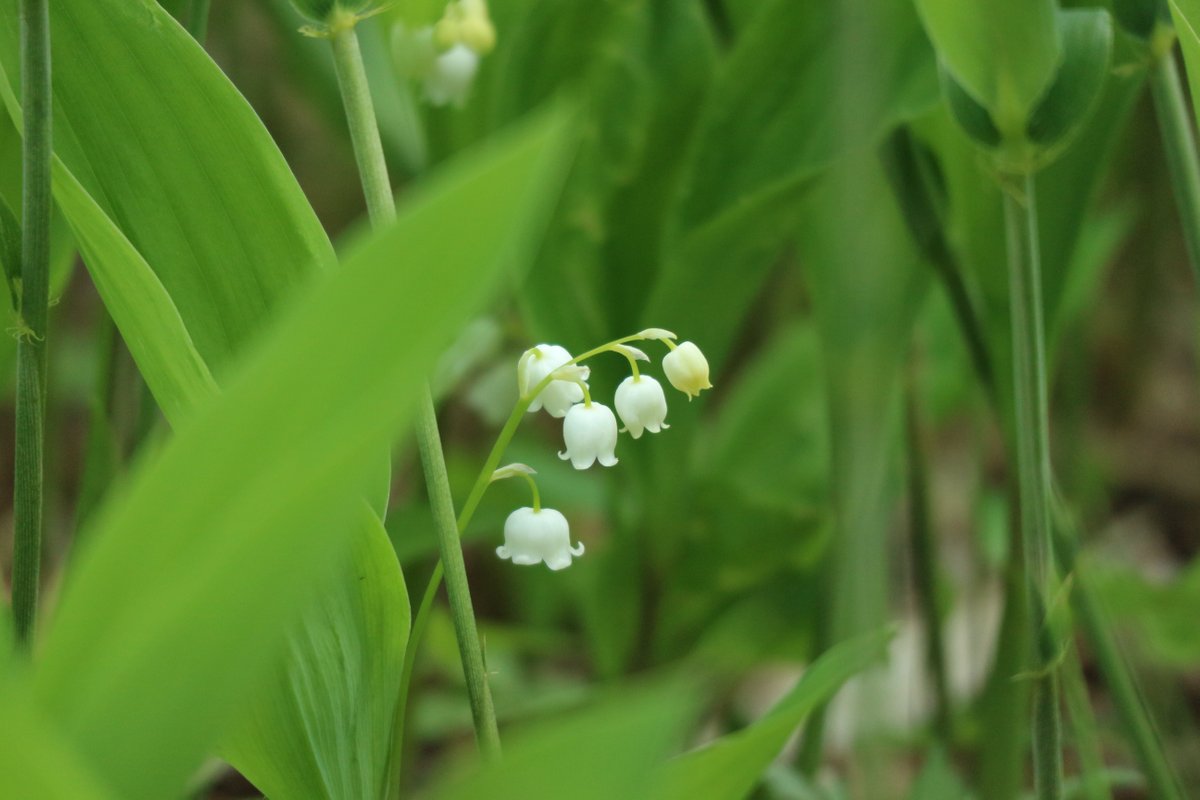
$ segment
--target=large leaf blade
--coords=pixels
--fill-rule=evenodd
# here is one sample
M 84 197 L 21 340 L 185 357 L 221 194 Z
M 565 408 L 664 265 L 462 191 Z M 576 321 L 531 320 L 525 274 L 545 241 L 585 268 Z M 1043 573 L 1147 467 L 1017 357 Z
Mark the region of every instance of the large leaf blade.
M 254 112 L 197 43 L 153 0 L 61 0 L 51 5 L 55 101 L 55 147 L 67 167 L 155 271 L 180 312 L 200 354 L 218 375 L 231 353 L 265 323 L 268 308 L 299 285 L 307 274 L 333 263 L 332 247 L 278 150 Z M 11 81 L 17 77 L 17 2 L 5 0 L 0 7 L 0 60 Z
M 338 274 L 315 285 L 241 365 L 221 396 L 180 425 L 174 438 L 101 513 L 65 590 L 54 623 L 46 633 L 35 679 L 36 696 L 96 771 L 125 797 L 159 797 L 176 791 L 227 724 L 246 690 L 262 675 L 285 629 L 312 598 L 314 580 L 343 553 L 344 543 L 331 535 L 363 512 L 359 492 L 377 447 L 404 422 L 436 351 L 499 282 L 500 267 L 527 253 L 530 235 L 561 172 L 561 119 L 553 117 L 447 171 L 414 199 L 394 225 L 358 245 Z M 473 237 L 446 236 L 445 231 L 462 219 L 472 219 Z M 395 297 L 409 297 L 409 313 L 397 317 Z

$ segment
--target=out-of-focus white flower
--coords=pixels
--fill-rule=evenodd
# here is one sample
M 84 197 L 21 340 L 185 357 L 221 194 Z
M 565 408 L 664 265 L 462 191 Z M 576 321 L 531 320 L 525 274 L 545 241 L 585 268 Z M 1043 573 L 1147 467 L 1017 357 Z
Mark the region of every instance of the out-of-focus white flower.
M 457 44 L 436 56 L 430 69 L 424 76 L 424 89 L 427 100 L 435 106 L 455 105 L 462 106 L 473 83 L 479 64 L 479 55 L 469 47 L 463 44 Z
M 709 378 L 709 366 L 703 354 L 695 344 L 689 341 L 685 341 L 672 349 L 664 358 L 662 364 L 664 372 L 672 385 L 678 390 L 688 395 L 690 400 L 693 396 L 698 396 L 702 390 L 712 388 Z
M 439 46 L 447 48 L 457 44 L 465 45 L 481 56 L 489 52 L 495 47 L 496 33 L 490 18 L 485 0 L 459 0 L 448 4 L 442 17 L 435 27 L 435 39 Z
M 572 360 L 571 355 L 563 346 L 540 344 L 525 352 L 518 363 L 518 385 L 522 397 L 528 397 L 545 378 Z M 543 408 L 554 417 L 563 418 L 574 403 L 578 403 L 584 399 L 584 387 L 573 381 L 556 379 L 549 383 L 530 403 L 528 411 L 535 412 Z M 588 368 L 582 366 L 576 374 L 585 382 L 588 376 Z
M 645 430 L 655 433 L 670 426 L 664 422 L 668 408 L 663 388 L 655 378 L 644 375 L 629 376 L 617 387 L 614 404 L 617 413 L 632 437 L 637 440 Z
M 558 454 L 561 459 L 570 460 L 575 468 L 580 470 L 588 468 L 597 461 L 603 466 L 614 466 L 618 461 L 614 453 L 618 435 L 617 421 L 611 409 L 602 404 L 593 402 L 573 405 L 564 419 L 564 438 L 567 450 Z
M 573 557 L 580 557 L 586 551 L 582 542 L 572 548 L 570 541 L 568 521 L 560 512 L 548 508 L 538 509 L 523 507 L 511 513 L 506 521 L 504 530 L 505 544 L 496 550 L 498 556 L 519 565 L 533 565 L 543 562 L 552 570 L 560 570 L 570 566 Z

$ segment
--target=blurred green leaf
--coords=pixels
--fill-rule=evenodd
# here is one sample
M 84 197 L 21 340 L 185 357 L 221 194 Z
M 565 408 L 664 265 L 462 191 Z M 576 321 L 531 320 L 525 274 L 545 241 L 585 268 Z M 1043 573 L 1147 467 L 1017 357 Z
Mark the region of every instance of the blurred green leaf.
M 1194 609 L 1200 606 L 1200 561 L 1193 561 L 1179 576 L 1169 581 L 1151 581 L 1124 564 L 1096 560 L 1085 564 L 1096 594 L 1105 608 L 1115 621 L 1129 628 L 1148 647 L 1146 651 L 1161 663 L 1178 668 L 1189 668 L 1200 664 L 1200 633 L 1194 623 Z
M 1050 159 L 1054 151 L 1062 149 L 1086 121 L 1108 77 L 1112 37 L 1112 25 L 1108 13 L 1102 9 L 1072 9 L 1058 12 L 1058 23 L 1062 56 L 1061 65 L 1048 89 L 1035 108 L 1028 122 L 1027 132 L 1032 142 L 1052 151 L 1041 158 Z
M 648 300 L 642 322 L 671 328 L 688 336 L 703 330 L 699 341 L 715 370 L 720 369 L 738 326 L 785 243 L 794 236 L 811 179 L 841 155 L 874 142 L 894 124 L 926 110 L 938 97 L 933 57 L 910 2 L 893 0 L 872 4 L 870 14 L 829 1 L 799 6 L 789 0 L 772 0 L 755 13 L 728 56 L 705 102 L 670 233 L 661 275 Z M 841 48 L 851 46 L 849 26 L 863 35 L 853 46 L 859 51 L 870 42 L 869 90 L 849 96 L 843 108 L 829 87 L 840 86 L 850 72 L 856 81 L 867 78 L 866 66 L 846 71 Z
M 22 232 L 20 223 L 4 198 L 0 194 L 0 265 L 5 275 L 9 290 L 13 310 L 18 311 L 20 307 L 20 288 L 22 241 Z
M 944 66 L 968 94 L 990 111 L 1000 130 L 1009 135 L 1021 130 L 1033 106 L 1050 85 L 1061 59 L 1060 43 L 1056 31 L 1055 0 L 1012 0 L 1003 4 L 954 0 L 917 0 L 916 5 Z
M 668 763 L 655 790 L 649 796 L 666 800 L 685 800 L 702 797 L 712 800 L 734 800 L 748 796 L 768 766 L 777 756 L 793 732 L 815 708 L 829 700 L 848 679 L 883 659 L 893 633 L 890 629 L 875 632 L 837 645 L 818 659 L 807 669 L 792 690 L 761 719 L 744 729 L 725 736 L 699 749 L 685 754 Z
M 828 398 L 831 451 L 831 480 L 837 530 L 833 538 L 838 579 L 838 637 L 872 630 L 884 621 L 888 576 L 886 539 L 889 519 L 888 466 L 893 449 L 900 371 L 908 359 L 913 325 L 929 285 L 931 270 L 924 265 L 889 188 L 881 164 L 872 151 L 847 159 L 832 170 L 812 197 L 799 244 L 812 288 Z
M 943 749 L 938 745 L 929 750 L 926 760 L 908 796 L 912 800 L 963 800 L 972 796 L 952 767 Z
M 220 748 L 223 756 L 267 796 L 276 800 L 317 797 L 355 799 L 384 797 L 398 682 L 411 620 L 408 596 L 394 550 L 376 517 L 366 514 L 356 532 L 347 569 L 328 584 L 316 599 L 316 608 L 305 615 L 297 631 L 289 635 L 281 670 L 254 696 L 244 717 Z
M 1170 12 L 1166 0 L 1112 0 L 1112 12 L 1118 23 L 1128 32 L 1142 39 L 1149 39 L 1153 33 L 1157 24 L 1170 25 Z
M 220 396 L 178 427 L 176 435 L 102 510 L 65 586 L 54 622 L 44 637 L 35 683 L 36 697 L 91 765 L 126 797 L 160 797 L 177 792 L 273 661 L 289 625 L 296 622 L 349 543 L 331 532 L 345 529 L 362 511 L 359 490 L 379 445 L 401 428 L 438 350 L 499 283 L 501 267 L 529 254 L 532 236 L 560 179 L 564 150 L 562 116 L 546 117 L 446 170 L 413 195 L 395 224 L 356 246 L 339 273 L 314 285 L 243 362 Z M 445 235 L 461 219 L 473 220 L 471 237 Z M 396 297 L 409 297 L 406 313 L 396 314 Z
M 218 378 L 230 355 L 269 319 L 268 309 L 310 274 L 335 262 L 331 246 L 288 167 L 257 116 L 201 48 L 154 0 L 57 0 L 50 9 L 54 52 L 55 148 L 65 165 L 155 272 L 182 317 L 199 353 Z M 11 83 L 17 76 L 17 16 L 15 0 L 5 0 L 0 7 L 0 61 Z
M 588 7 L 588 26 L 604 26 L 593 57 L 579 79 L 577 90 L 587 99 L 582 148 L 545 244 L 525 283 L 522 308 L 536 335 L 583 348 L 635 328 L 659 264 L 663 230 L 695 120 L 715 62 L 714 46 L 697 4 L 686 0 L 670 0 L 657 3 L 612 3 L 598 20 L 596 6 Z M 546 70 L 539 49 L 537 70 Z
M 509 737 L 503 759 L 463 778 L 454 775 L 462 770 L 444 770 L 447 777 L 432 795 L 440 800 L 476 800 L 485 796 L 491 800 L 529 800 L 533 798 L 571 798 L 575 800 L 600 800 L 654 796 L 649 790 L 656 771 L 691 721 L 695 708 L 694 694 L 676 685 L 624 690 L 613 699 Z
M 55 729 L 53 724 L 35 706 L 28 694 L 28 686 L 14 677 L 0 683 L 0 730 L 4 731 L 4 746 L 0 748 L 0 773 L 3 777 L 3 792 L 6 797 L 45 800 L 114 800 L 118 795 L 110 792 L 75 754 L 67 742 Z

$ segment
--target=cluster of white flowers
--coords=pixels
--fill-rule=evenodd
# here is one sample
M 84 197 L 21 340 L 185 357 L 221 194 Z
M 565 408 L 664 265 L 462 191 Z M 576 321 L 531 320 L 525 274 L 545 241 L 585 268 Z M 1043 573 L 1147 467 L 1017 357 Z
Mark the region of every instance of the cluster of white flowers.
M 650 362 L 648 354 L 626 342 L 638 340 L 659 340 L 670 348 L 662 361 L 663 371 L 672 386 L 692 398 L 711 386 L 708 363 L 700 349 L 691 341 L 675 344 L 675 334 L 662 329 L 651 328 L 588 352 L 576 359 L 560 345 L 540 344 L 525 352 L 517 364 L 518 387 L 529 414 L 543 409 L 553 417 L 562 418 L 565 449 L 558 456 L 571 462 L 576 469 L 587 469 L 597 462 L 607 468 L 619 463 L 615 453 L 620 431 L 639 439 L 644 432 L 657 433 L 669 427 L 665 421 L 668 409 L 665 393 L 658 379 L 640 373 L 638 361 Z M 505 523 L 505 545 L 497 549 L 497 555 L 516 564 L 546 563 L 554 571 L 570 565 L 572 556 L 583 555 L 583 545 L 571 548 L 567 519 L 556 510 L 540 508 L 535 487 L 535 506 L 514 510 Z M 610 407 L 591 399 L 588 381 L 591 371 L 579 362 L 601 352 L 615 352 L 627 358 L 633 373 L 619 384 L 614 397 L 615 414 Z M 523 465 L 512 465 L 496 472 L 496 478 L 522 474 L 533 486 L 532 471 Z M 625 428 L 618 429 L 618 415 Z
M 480 59 L 494 48 L 497 34 L 490 18 L 485 0 L 451 0 L 436 24 L 411 31 L 398 25 L 393 33 L 393 49 L 401 69 L 420 81 L 427 101 L 434 106 L 463 106 L 479 68 Z

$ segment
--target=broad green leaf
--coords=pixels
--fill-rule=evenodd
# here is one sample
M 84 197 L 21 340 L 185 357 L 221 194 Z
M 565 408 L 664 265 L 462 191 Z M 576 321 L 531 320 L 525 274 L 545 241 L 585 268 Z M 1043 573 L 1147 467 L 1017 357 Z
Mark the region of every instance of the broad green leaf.
M 910 800 L 962 800 L 970 795 L 940 746 L 936 746 L 931 749 L 909 795 Z
M 875 629 L 886 617 L 887 553 L 890 507 L 888 464 L 892 450 L 899 372 L 908 359 L 913 324 L 930 282 L 930 272 L 918 252 L 873 151 L 847 159 L 830 172 L 812 197 L 798 246 L 812 286 L 828 399 L 831 451 L 831 483 L 837 529 L 833 535 L 835 568 L 839 587 L 835 616 L 835 639 Z
M 25 682 L 14 676 L 0 684 L 0 728 L 4 733 L 3 745 L 0 749 L 0 773 L 3 783 L 3 792 L 6 797 L 46 800 L 114 800 L 118 795 L 109 791 L 71 748 L 67 741 L 55 731 L 53 723 L 31 702 Z
M 654 774 L 691 721 L 695 702 L 677 685 L 652 689 L 643 688 L 623 691 L 617 698 L 507 738 L 504 759 L 465 777 L 449 777 L 431 795 L 440 800 L 529 800 L 533 798 L 571 798 L 575 800 L 611 800 L 615 798 L 649 797 Z
M 354 247 L 340 271 L 315 283 L 242 361 L 221 395 L 180 424 L 174 437 L 97 515 L 45 636 L 35 677 L 35 696 L 92 766 L 124 797 L 155 798 L 176 793 L 271 664 L 285 635 L 348 550 L 349 541 L 331 532 L 348 530 L 364 509 L 358 493 L 379 446 L 403 425 L 438 350 L 499 283 L 501 268 L 526 255 L 562 169 L 562 120 L 553 115 L 458 163 L 415 193 L 396 223 Z M 464 218 L 472 220 L 472 237 L 448 235 Z M 396 298 L 405 298 L 405 313 L 396 314 Z
M 190 333 L 171 298 L 149 265 L 59 159 L 54 158 L 52 182 L 56 202 L 69 224 L 100 295 L 164 414 L 175 423 L 182 420 L 188 411 L 212 397 L 218 390 L 206 364 L 194 347 Z M 5 75 L 0 74 L 0 94 L 11 117 L 19 126 L 22 114 Z
M 1118 23 L 1128 32 L 1142 39 L 1150 39 L 1158 24 L 1170 25 L 1171 18 L 1167 0 L 1112 0 L 1112 12 Z
M 1112 22 L 1104 9 L 1073 9 L 1058 13 L 1062 57 L 1061 66 L 1048 89 L 1035 108 L 1028 122 L 1027 133 L 1032 142 L 1051 151 L 1041 157 L 1046 160 L 1052 158 L 1055 151 L 1064 147 L 1085 122 L 1108 77 L 1112 37 Z
M 699 749 L 685 754 L 667 764 L 654 791 L 648 795 L 663 800 L 684 800 L 701 797 L 711 800 L 735 800 L 749 796 L 762 774 L 779 753 L 793 732 L 816 707 L 828 701 L 848 679 L 883 659 L 892 634 L 889 629 L 858 637 L 834 647 L 810 666 L 790 692 L 761 719 L 744 729 L 725 736 Z
M 282 157 L 258 118 L 203 50 L 155 0 L 58 0 L 51 7 L 55 102 L 55 148 L 65 165 L 156 273 L 179 312 L 200 354 L 218 378 L 232 353 L 270 318 L 269 310 L 308 275 L 333 263 L 332 248 Z M 12 87 L 17 76 L 17 2 L 0 2 L 0 59 Z
M 799 5 L 791 0 L 770 0 L 755 14 L 729 54 L 704 108 L 679 214 L 680 229 L 686 231 L 728 209 L 748 202 L 756 193 L 797 176 L 810 175 L 842 154 L 871 142 L 898 121 L 930 107 L 938 98 L 933 57 L 909 0 L 881 0 L 869 4 L 869 15 L 829 0 Z M 846 99 L 843 108 L 832 88 L 859 81 L 870 90 Z M 844 58 L 846 48 L 871 51 L 870 61 Z
M 409 600 L 397 559 L 385 531 L 374 515 L 367 515 L 356 532 L 348 567 L 328 584 L 295 633 L 289 635 L 281 672 L 263 685 L 232 734 L 221 746 L 221 754 L 269 798 L 383 798 L 400 671 L 410 626 Z
M 1000 130 L 1007 134 L 1019 133 L 1035 103 L 1049 87 L 1060 61 L 1060 44 L 1056 31 L 1055 0 L 1011 0 L 1005 3 L 967 2 L 960 0 L 915 0 L 923 21 L 944 66 L 972 97 L 990 111 Z
M 871 5 L 871 15 L 853 15 L 854 25 L 841 25 L 840 4 L 827 2 L 798 5 L 788 0 L 772 0 L 757 12 L 738 38 L 706 100 L 686 171 L 660 278 L 648 299 L 642 323 L 664 326 L 688 336 L 696 331 L 714 369 L 719 370 L 738 326 L 785 243 L 793 237 L 810 180 L 841 155 L 879 139 L 893 124 L 923 111 L 936 102 L 938 92 L 933 57 L 909 0 L 889 0 Z M 844 58 L 849 47 L 873 52 L 871 62 Z M 842 91 L 852 84 L 863 91 Z
M 1191 97 L 1200 96 L 1200 0 L 1167 0 L 1179 40 L 1185 63 Z M 1200 106 L 1193 109 L 1200 121 Z
M 634 329 L 658 267 L 664 225 L 687 151 L 683 145 L 689 138 L 715 62 L 715 50 L 698 5 L 687 0 L 614 4 L 604 16 L 606 28 L 578 88 L 589 100 L 583 145 L 546 242 L 524 285 L 523 310 L 536 335 L 583 348 Z M 545 5 L 533 4 L 526 25 L 560 25 Z M 598 23 L 594 6 L 580 19 L 590 28 Z M 539 74 L 546 71 L 539 46 L 535 65 Z M 513 75 L 508 76 L 519 87 L 526 81 Z

